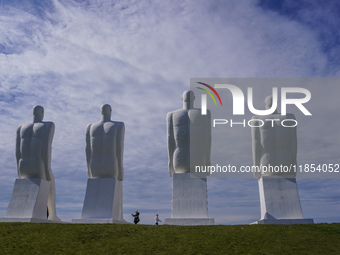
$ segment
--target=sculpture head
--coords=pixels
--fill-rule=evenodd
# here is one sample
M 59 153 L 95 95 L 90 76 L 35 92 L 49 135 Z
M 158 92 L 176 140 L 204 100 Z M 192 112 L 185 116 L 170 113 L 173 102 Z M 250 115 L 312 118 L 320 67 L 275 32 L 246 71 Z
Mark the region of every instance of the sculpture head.
M 182 97 L 182 98 L 184 109 L 192 109 L 193 107 L 193 103 L 195 99 L 195 97 L 194 93 L 190 90 L 187 90 L 183 92 Z
M 112 109 L 110 105 L 109 104 L 105 104 L 101 106 L 101 111 L 102 115 L 111 115 Z
M 42 106 L 38 105 L 34 106 L 33 110 L 34 122 L 41 122 L 43 120 L 44 114 L 44 108 Z
M 111 119 L 111 115 L 112 109 L 110 105 L 109 104 L 105 104 L 101 106 L 101 113 L 104 121 L 109 121 Z
M 187 90 L 183 92 L 182 97 L 183 102 L 193 102 L 195 100 L 195 96 L 193 92 L 191 90 Z

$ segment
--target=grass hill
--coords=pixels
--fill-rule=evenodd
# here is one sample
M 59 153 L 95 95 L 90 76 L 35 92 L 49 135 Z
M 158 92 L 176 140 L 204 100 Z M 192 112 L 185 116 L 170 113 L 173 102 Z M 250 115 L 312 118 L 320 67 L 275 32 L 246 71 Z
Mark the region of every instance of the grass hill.
M 100 224 L 45 224 L 23 223 L 0 223 L 0 254 L 271 254 L 340 254 L 340 224 L 289 225 L 224 225 L 206 226 L 126 225 Z

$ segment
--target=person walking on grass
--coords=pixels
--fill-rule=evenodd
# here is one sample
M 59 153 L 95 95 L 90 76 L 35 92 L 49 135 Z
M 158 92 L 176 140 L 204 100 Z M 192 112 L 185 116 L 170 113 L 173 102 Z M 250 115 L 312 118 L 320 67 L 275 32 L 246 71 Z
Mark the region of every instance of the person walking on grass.
M 158 214 L 156 214 L 155 221 L 155 225 L 160 225 L 157 223 L 161 222 L 163 222 L 159 219 Z
M 135 212 L 135 214 L 131 214 L 134 218 L 134 223 L 136 224 L 140 221 L 139 216 L 140 214 L 137 209 Z

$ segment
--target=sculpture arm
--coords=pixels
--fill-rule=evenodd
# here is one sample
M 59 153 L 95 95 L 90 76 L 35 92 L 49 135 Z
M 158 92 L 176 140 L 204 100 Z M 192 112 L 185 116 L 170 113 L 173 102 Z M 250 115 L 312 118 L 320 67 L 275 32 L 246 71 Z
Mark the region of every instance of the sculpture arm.
M 261 144 L 260 131 L 258 127 L 251 127 L 252 145 L 252 149 L 253 165 L 256 166 L 260 166 L 261 154 Z M 259 178 L 261 177 L 261 173 L 257 172 L 254 172 L 254 177 L 258 179 Z M 257 120 L 256 122 L 254 125 L 254 126 L 258 126 Z
M 19 163 L 21 156 L 21 152 L 20 148 L 21 144 L 21 138 L 20 134 L 21 130 L 21 125 L 17 128 L 16 137 L 16 155 L 17 167 L 18 177 L 21 178 L 20 173 L 19 167 Z
M 123 181 L 124 175 L 123 156 L 124 148 L 125 125 L 124 123 L 121 123 L 121 125 L 117 133 L 117 145 L 116 149 L 118 164 L 118 179 L 119 181 Z
M 42 157 L 44 162 L 45 168 L 45 174 L 46 180 L 51 181 L 53 180 L 53 176 L 51 168 L 51 163 L 52 147 L 52 143 L 54 135 L 55 130 L 55 126 L 53 122 L 45 122 L 46 129 L 46 133 L 45 138 L 43 144 L 44 147 L 42 151 Z
M 173 162 L 173 155 L 175 148 L 175 143 L 173 129 L 172 113 L 168 113 L 167 116 L 167 138 L 168 156 L 168 162 L 169 172 L 170 176 L 173 176 L 174 171 Z
M 89 124 L 86 129 L 86 149 L 85 147 L 86 158 L 88 173 L 88 178 L 92 178 L 91 167 L 90 169 L 91 152 L 91 139 L 90 134 L 91 124 Z

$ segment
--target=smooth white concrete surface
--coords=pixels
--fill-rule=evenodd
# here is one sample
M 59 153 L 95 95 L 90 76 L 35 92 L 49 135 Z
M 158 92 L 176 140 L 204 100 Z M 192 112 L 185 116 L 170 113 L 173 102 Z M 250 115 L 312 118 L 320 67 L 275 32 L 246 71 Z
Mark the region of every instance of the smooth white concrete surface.
M 314 224 L 314 223 L 313 219 L 276 219 L 272 220 L 265 219 L 261 220 L 260 220 L 253 223 L 251 224 L 267 224 L 284 225 L 303 224 Z
M 172 205 L 172 209 L 171 218 L 166 218 L 163 224 L 174 225 L 210 225 L 214 224 L 214 218 L 209 218 L 208 215 L 207 190 L 207 182 L 206 178 L 197 178 L 193 177 L 190 173 L 173 173 L 173 186 Z
M 273 177 L 262 177 L 258 180 L 259 184 L 259 188 L 261 208 L 261 220 L 266 219 L 303 219 L 303 216 L 299 197 L 298 190 L 295 178 L 289 178 L 277 177 L 271 176 Z
M 122 182 L 114 178 L 97 178 L 95 179 L 88 179 L 87 187 L 85 197 L 82 215 L 81 219 L 73 219 L 72 222 L 75 223 L 127 223 L 123 218 L 122 205 L 123 201 Z
M 181 225 L 185 226 L 196 225 L 214 225 L 214 218 L 165 218 L 164 223 L 166 225 Z
M 0 222 L 19 222 L 36 223 L 64 223 L 59 220 L 50 220 L 46 219 L 30 218 L 0 218 Z
M 191 178 L 189 172 L 184 174 L 173 174 L 173 182 L 172 205 L 172 209 L 171 218 L 208 218 L 207 188 L 207 182 L 206 178 Z
M 312 224 L 314 223 L 313 219 L 304 219 L 300 202 L 296 180 L 295 178 L 287 178 L 276 176 L 272 176 L 268 177 L 264 176 L 258 180 L 259 184 L 259 188 L 261 209 L 261 219 L 253 224 Z
M 47 215 L 47 204 L 49 191 L 51 182 L 40 178 L 33 178 L 31 179 L 16 179 L 15 183 L 9 204 L 4 218 L 0 220 L 2 222 L 48 222 Z

